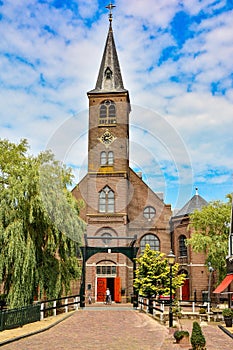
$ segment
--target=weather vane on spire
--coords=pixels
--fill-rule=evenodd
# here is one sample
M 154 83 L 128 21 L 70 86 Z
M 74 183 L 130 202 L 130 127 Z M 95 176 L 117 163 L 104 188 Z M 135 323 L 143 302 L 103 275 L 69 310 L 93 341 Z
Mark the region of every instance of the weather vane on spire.
M 117 6 L 113 5 L 110 1 L 110 4 L 107 6 L 106 7 L 109 11 L 109 20 L 111 24 L 112 18 L 112 9 L 116 7 Z

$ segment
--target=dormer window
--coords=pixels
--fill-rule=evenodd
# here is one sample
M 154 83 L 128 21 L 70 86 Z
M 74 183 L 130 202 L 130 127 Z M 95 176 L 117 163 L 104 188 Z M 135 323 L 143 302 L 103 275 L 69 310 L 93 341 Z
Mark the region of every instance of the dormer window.
M 105 75 L 106 79 L 111 79 L 112 77 L 112 71 L 108 66 L 105 71 Z
M 112 124 L 116 124 L 116 107 L 114 102 L 109 100 L 105 100 L 105 101 L 101 103 L 99 113 L 99 124 L 101 125 Z

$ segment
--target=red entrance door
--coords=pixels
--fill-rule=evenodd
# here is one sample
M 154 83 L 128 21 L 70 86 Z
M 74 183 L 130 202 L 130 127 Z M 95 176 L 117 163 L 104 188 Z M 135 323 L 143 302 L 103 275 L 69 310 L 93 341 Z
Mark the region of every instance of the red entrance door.
M 115 302 L 121 302 L 121 281 L 120 277 L 116 277 L 114 280 L 114 296 L 115 296 L 114 298 Z
M 97 302 L 104 302 L 105 300 L 105 295 L 107 287 L 107 279 L 105 278 L 97 278 Z
M 190 295 L 189 294 L 189 279 L 186 279 L 184 285 L 182 287 L 182 300 L 189 300 Z

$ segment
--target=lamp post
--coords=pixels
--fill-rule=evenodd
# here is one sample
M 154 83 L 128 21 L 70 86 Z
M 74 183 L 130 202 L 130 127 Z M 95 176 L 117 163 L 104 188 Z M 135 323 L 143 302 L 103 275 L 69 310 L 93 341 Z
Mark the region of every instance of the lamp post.
M 170 268 L 170 295 L 169 312 L 169 327 L 173 327 L 173 319 L 172 302 L 173 302 L 172 297 L 172 266 L 174 265 L 175 261 L 175 256 L 172 250 L 170 250 L 170 252 L 167 256 L 168 261 Z
M 208 290 L 208 303 L 211 303 L 210 293 L 211 289 L 211 283 L 212 273 L 214 272 L 214 268 L 212 267 L 210 262 L 208 263 L 209 275 Z

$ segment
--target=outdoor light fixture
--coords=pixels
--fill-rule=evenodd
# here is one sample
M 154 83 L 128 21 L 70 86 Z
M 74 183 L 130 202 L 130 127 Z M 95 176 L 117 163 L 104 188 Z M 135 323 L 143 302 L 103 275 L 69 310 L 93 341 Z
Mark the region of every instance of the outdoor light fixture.
M 175 262 L 175 258 L 176 258 L 172 250 L 170 250 L 170 252 L 167 256 L 168 261 L 170 268 L 170 295 L 169 312 L 169 327 L 173 327 L 173 318 L 172 303 L 173 299 L 172 301 L 172 266 L 173 266 Z
M 210 295 L 211 285 L 211 281 L 212 273 L 214 272 L 214 268 L 212 267 L 210 262 L 208 262 L 209 275 L 208 290 L 208 303 L 212 302 L 211 301 Z M 208 310 L 210 306 L 211 305 L 208 305 Z
M 170 250 L 170 252 L 167 256 L 168 262 L 170 266 L 174 265 L 175 261 L 175 257 L 176 258 L 172 250 Z

